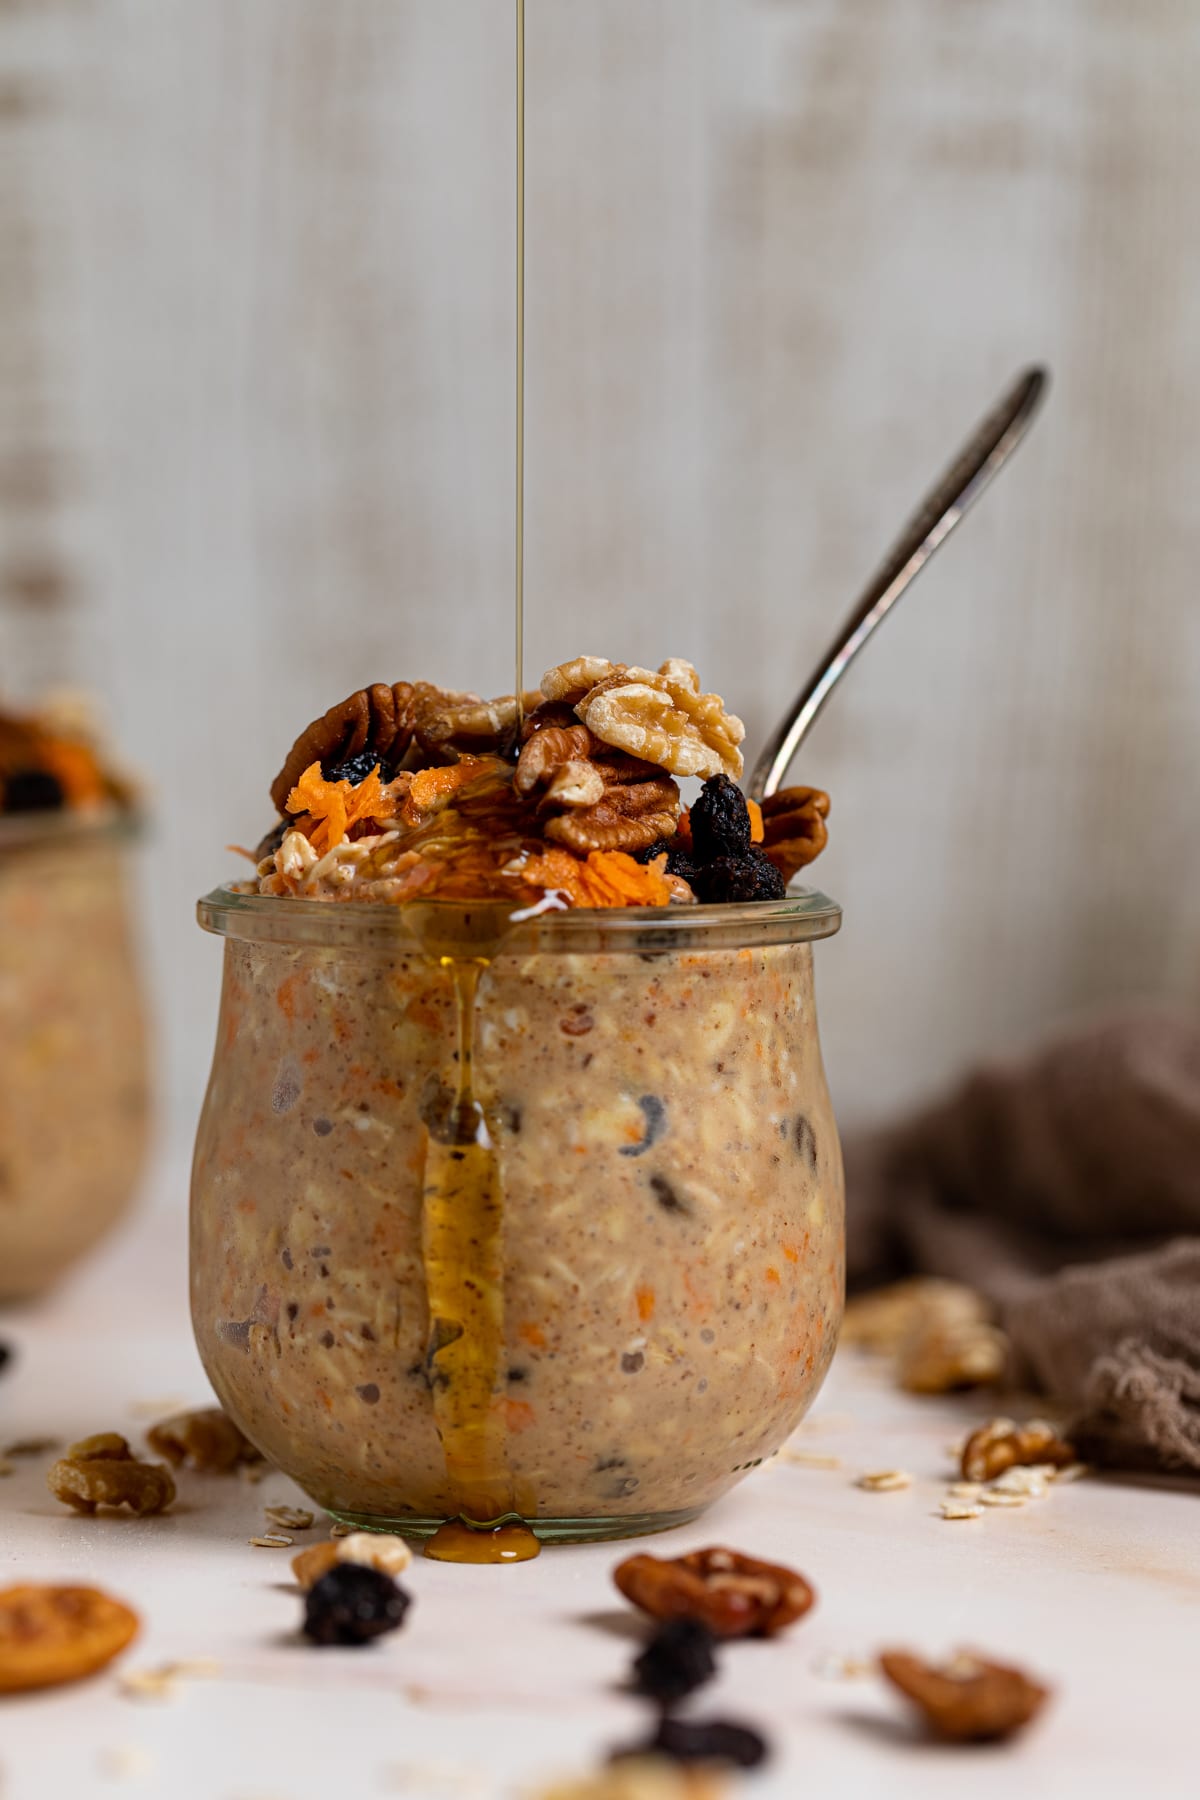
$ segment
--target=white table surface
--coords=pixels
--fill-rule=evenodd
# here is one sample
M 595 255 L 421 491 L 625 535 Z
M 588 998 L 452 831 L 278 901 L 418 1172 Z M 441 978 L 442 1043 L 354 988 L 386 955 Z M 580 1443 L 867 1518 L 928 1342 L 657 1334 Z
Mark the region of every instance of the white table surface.
M 695 1525 L 645 1545 L 666 1554 L 718 1541 L 800 1567 L 819 1589 L 818 1607 L 784 1639 L 729 1647 L 718 1680 L 694 1700 L 695 1710 L 759 1723 L 775 1744 L 774 1761 L 736 1789 L 750 1800 L 806 1796 L 1127 1796 L 1163 1800 L 1199 1795 L 1200 1521 L 1196 1484 L 1086 1479 L 1027 1506 L 950 1524 L 936 1514 L 948 1468 L 945 1447 L 987 1404 L 914 1400 L 894 1393 L 878 1366 L 844 1353 L 792 1449 L 840 1459 L 836 1469 L 776 1460 Z M 469 1569 L 417 1561 L 404 1581 L 417 1599 L 404 1630 L 365 1650 L 314 1650 L 295 1635 L 300 1608 L 284 1551 L 249 1548 L 267 1503 L 302 1500 L 290 1481 L 184 1476 L 173 1512 L 148 1521 L 70 1516 L 46 1492 L 42 1456 L 0 1483 L 0 1586 L 20 1580 L 95 1582 L 133 1604 L 145 1621 L 140 1638 L 113 1668 L 86 1683 L 0 1702 L 0 1796 L 7 1800 L 169 1795 L 170 1800 L 327 1800 L 402 1793 L 416 1800 L 509 1800 L 556 1773 L 582 1771 L 643 1728 L 644 1708 L 619 1687 L 639 1632 L 608 1578 L 622 1545 L 552 1550 L 524 1567 Z M 101 1429 L 144 1432 L 152 1401 L 202 1403 L 209 1397 L 187 1327 L 184 1164 L 169 1165 L 135 1224 L 45 1305 L 0 1319 L 19 1360 L 0 1379 L 0 1443 L 31 1435 L 71 1439 Z M 828 1664 L 894 1643 L 938 1654 L 965 1643 L 1016 1661 L 1055 1686 L 1054 1703 L 1017 1743 L 968 1751 L 931 1746 L 913 1734 L 901 1705 L 876 1678 L 833 1679 Z M 167 1700 L 130 1698 L 119 1675 L 191 1657 L 217 1659 L 219 1673 L 185 1680 Z M 857 1473 L 889 1466 L 913 1473 L 910 1490 L 872 1495 L 854 1486 Z

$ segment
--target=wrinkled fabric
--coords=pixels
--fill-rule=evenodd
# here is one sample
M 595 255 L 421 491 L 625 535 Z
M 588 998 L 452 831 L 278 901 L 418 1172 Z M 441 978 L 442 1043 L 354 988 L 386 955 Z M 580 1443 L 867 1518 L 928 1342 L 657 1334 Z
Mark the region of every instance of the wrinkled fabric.
M 1013 1345 L 1014 1379 L 1037 1385 L 1073 1416 L 1071 1431 L 1092 1459 L 1122 1466 L 1200 1471 L 1200 1022 L 1186 1016 L 1143 1013 L 1079 1028 L 1028 1060 L 980 1069 L 949 1099 L 896 1126 L 847 1145 L 849 1276 L 857 1288 L 920 1272 L 968 1282 L 989 1297 Z

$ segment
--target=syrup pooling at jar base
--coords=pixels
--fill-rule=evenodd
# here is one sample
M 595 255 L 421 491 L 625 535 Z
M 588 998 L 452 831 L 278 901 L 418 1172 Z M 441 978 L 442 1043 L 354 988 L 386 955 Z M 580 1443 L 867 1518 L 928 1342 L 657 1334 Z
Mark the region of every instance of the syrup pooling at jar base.
M 683 948 L 498 951 L 475 977 L 473 1094 L 482 1116 L 470 1145 L 445 1142 L 463 1133 L 458 970 L 392 932 L 353 944 L 331 924 L 330 943 L 229 939 L 217 1056 L 197 1147 L 193 1207 L 193 1310 L 200 1349 L 219 1396 L 254 1441 L 330 1511 L 419 1531 L 506 1499 L 545 1535 L 604 1535 L 667 1524 L 701 1509 L 783 1441 L 814 1396 L 832 1351 L 842 1296 L 841 1164 L 816 1038 L 808 941 L 705 948 L 702 929 Z M 439 1254 L 429 1171 L 476 1146 L 485 1132 L 499 1185 L 477 1184 L 462 1217 L 499 1207 L 498 1231 L 466 1230 L 461 1253 L 441 1266 L 484 1276 L 480 1315 L 501 1353 L 479 1355 L 436 1323 Z M 500 1295 L 487 1296 L 487 1267 L 500 1273 Z M 300 905 L 253 900 L 243 910 Z

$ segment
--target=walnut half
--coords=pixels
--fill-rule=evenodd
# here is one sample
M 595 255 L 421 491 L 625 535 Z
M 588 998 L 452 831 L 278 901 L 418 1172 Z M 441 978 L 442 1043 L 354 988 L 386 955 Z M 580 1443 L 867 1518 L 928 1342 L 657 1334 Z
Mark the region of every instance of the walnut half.
M 126 1504 L 139 1516 L 163 1512 L 175 1498 L 175 1485 L 165 1466 L 135 1460 L 125 1439 L 115 1433 L 102 1433 L 77 1443 L 48 1471 L 47 1484 L 55 1497 L 78 1512 L 94 1514 L 99 1506 L 118 1507 Z
M 990 1481 L 1014 1466 L 1049 1465 L 1060 1468 L 1075 1463 L 1077 1454 L 1074 1446 L 1059 1437 L 1051 1424 L 1041 1420 L 1030 1421 L 1023 1427 L 1008 1419 L 996 1418 L 976 1430 L 967 1440 L 962 1450 L 961 1465 L 963 1479 L 973 1481 Z

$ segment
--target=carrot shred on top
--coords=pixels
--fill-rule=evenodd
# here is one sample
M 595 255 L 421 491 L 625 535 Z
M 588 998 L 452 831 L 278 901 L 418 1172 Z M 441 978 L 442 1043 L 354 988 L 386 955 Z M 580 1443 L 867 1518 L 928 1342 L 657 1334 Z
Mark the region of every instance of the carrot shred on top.
M 520 870 L 522 879 L 528 884 L 562 892 L 574 906 L 589 908 L 632 906 L 664 906 L 670 902 L 670 889 L 665 877 L 665 855 L 644 866 L 622 851 L 592 851 L 583 862 L 565 849 L 552 848 L 526 859 Z
M 314 761 L 305 770 L 287 797 L 287 811 L 294 815 L 306 815 L 312 822 L 308 835 L 315 851 L 321 855 L 343 842 L 354 825 L 370 822 L 385 827 L 397 814 L 399 807 L 396 797 L 384 789 L 378 765 L 357 787 L 346 779 L 331 783 L 323 777 L 319 761 Z

